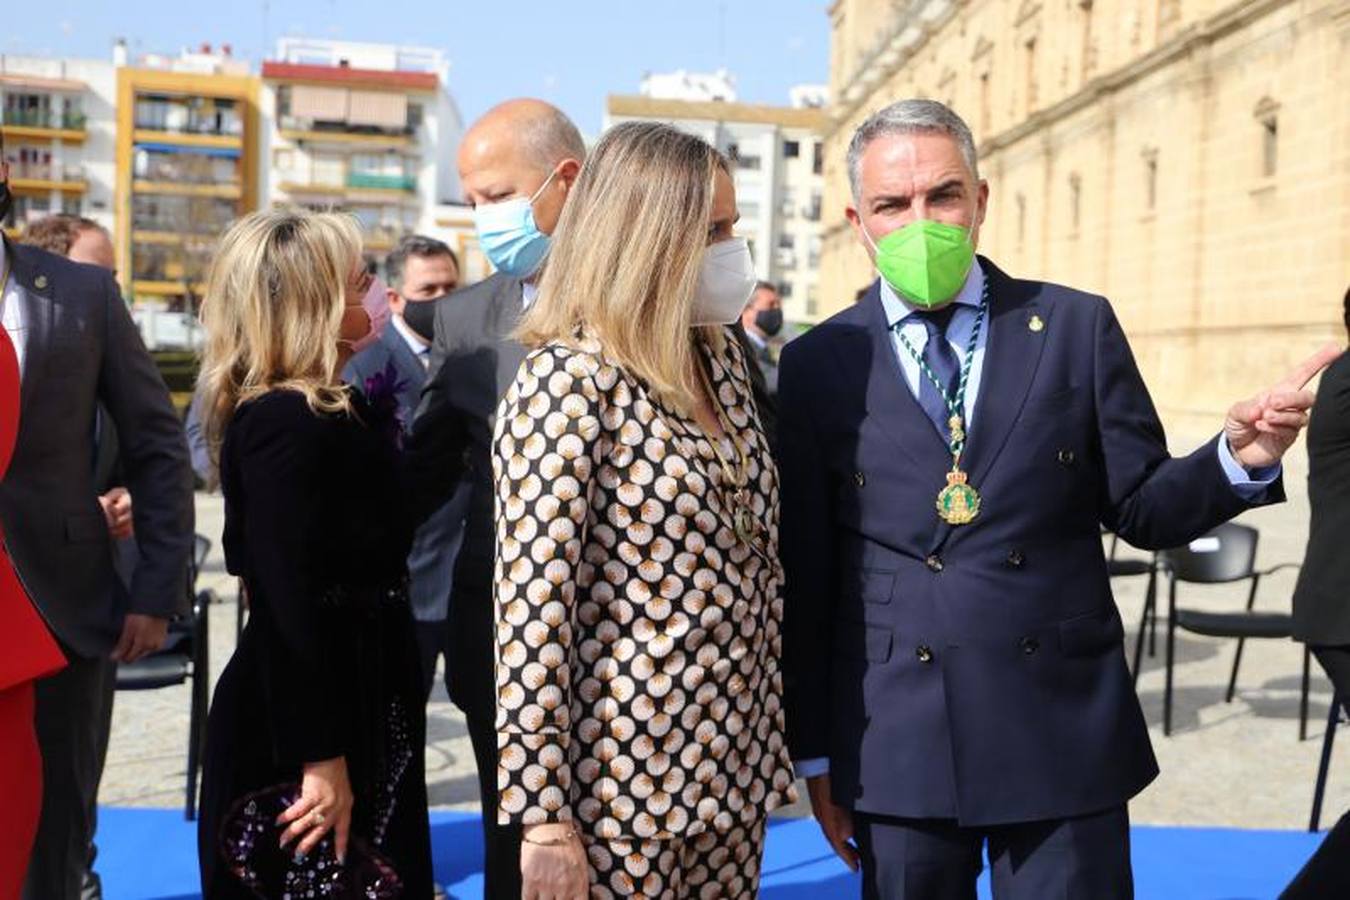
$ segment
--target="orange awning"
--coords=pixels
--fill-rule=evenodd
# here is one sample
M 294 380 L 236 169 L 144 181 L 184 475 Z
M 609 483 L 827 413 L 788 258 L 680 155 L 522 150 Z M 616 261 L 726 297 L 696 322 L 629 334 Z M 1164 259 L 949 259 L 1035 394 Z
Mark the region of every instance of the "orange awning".
M 88 85 L 82 81 L 17 74 L 3 73 L 0 77 L 0 86 L 25 88 L 44 91 L 67 93 L 80 93 L 88 90 Z

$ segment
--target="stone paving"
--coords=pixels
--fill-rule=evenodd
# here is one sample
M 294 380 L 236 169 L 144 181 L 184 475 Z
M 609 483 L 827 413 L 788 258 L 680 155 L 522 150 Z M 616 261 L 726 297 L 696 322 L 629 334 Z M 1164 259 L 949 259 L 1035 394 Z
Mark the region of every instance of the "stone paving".
M 1237 698 L 1229 705 L 1223 699 L 1234 643 L 1183 634 L 1178 638 L 1173 735 L 1162 737 L 1163 646 L 1160 639 L 1157 658 L 1147 658 L 1138 688 L 1163 775 L 1131 805 L 1134 822 L 1281 829 L 1305 829 L 1330 697 L 1330 686 L 1315 664 L 1308 740 L 1297 739 L 1301 647 L 1287 641 L 1251 641 L 1245 651 Z M 188 703 L 187 687 L 118 694 L 101 802 L 114 805 L 176 807 L 183 803 Z M 477 808 L 472 752 L 463 719 L 438 686 L 428 711 L 427 769 L 431 804 L 444 808 Z M 1288 504 L 1247 514 L 1241 520 L 1261 529 L 1258 565 L 1301 560 L 1307 530 L 1306 459 L 1299 444 L 1288 463 Z M 234 648 L 235 590 L 216 545 L 198 586 L 215 589 L 222 601 L 211 609 L 211 675 L 216 678 Z M 1323 823 L 1331 822 L 1350 805 L 1350 729 L 1344 729 L 1341 751 L 1333 760 Z M 1245 587 L 1186 588 L 1180 595 L 1187 604 L 1216 610 L 1238 608 L 1245 599 Z M 1115 584 L 1130 649 L 1142 604 L 1145 578 L 1124 578 Z M 1267 579 L 1258 598 L 1258 609 L 1286 609 L 1295 578 L 1287 571 Z M 223 510 L 218 496 L 198 495 L 198 530 L 218 544 Z M 801 804 L 785 814 L 802 814 Z

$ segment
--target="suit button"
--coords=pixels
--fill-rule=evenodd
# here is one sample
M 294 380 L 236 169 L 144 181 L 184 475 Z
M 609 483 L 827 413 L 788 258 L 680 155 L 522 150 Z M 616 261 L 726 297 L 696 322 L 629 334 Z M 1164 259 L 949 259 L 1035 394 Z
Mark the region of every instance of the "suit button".
M 933 658 L 932 650 L 926 645 L 920 645 L 916 650 L 916 658 L 922 663 L 927 664 L 932 662 Z
M 1024 637 L 1020 643 L 1021 649 L 1025 655 L 1032 655 L 1036 653 L 1039 648 L 1039 642 L 1036 638 L 1028 637 Z
M 1058 461 L 1063 465 L 1068 466 L 1072 466 L 1076 459 L 1074 451 L 1070 449 L 1060 449 L 1057 455 Z
M 1025 557 L 1022 551 L 1014 549 L 1008 553 L 1006 561 L 1008 565 L 1014 568 L 1019 569 L 1023 567 L 1025 563 Z
M 858 487 L 861 488 L 865 486 L 866 480 L 864 473 L 860 471 L 855 473 L 855 481 Z
M 930 554 L 925 561 L 925 564 L 932 572 L 937 573 L 943 571 L 944 564 L 940 556 L 936 554 Z

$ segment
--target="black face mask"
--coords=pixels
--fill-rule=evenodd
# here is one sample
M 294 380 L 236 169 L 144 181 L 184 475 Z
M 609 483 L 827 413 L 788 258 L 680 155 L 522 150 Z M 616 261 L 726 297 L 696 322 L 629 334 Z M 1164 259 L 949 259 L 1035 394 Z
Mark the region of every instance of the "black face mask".
M 403 320 L 413 332 L 429 342 L 434 341 L 436 310 L 440 301 L 450 294 L 445 294 L 438 297 L 422 300 L 407 300 L 402 314 Z
M 766 336 L 774 337 L 781 331 L 784 321 L 782 308 L 772 308 L 756 311 L 755 324 Z

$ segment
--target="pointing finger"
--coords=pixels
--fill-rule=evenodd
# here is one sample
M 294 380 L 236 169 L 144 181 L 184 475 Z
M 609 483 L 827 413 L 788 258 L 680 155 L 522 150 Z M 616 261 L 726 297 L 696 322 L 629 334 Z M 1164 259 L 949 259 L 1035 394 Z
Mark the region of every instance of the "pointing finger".
M 1301 390 L 1308 382 L 1345 352 L 1345 348 L 1334 344 L 1328 344 L 1302 363 L 1278 386 L 1283 389 Z

